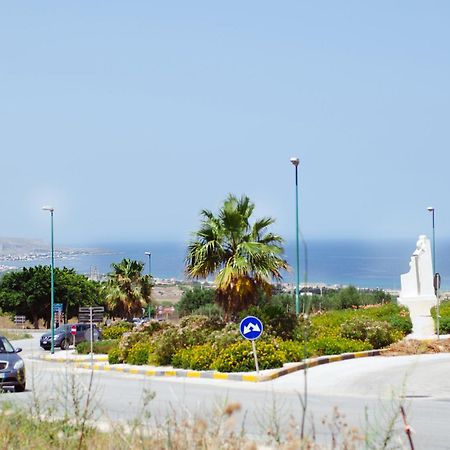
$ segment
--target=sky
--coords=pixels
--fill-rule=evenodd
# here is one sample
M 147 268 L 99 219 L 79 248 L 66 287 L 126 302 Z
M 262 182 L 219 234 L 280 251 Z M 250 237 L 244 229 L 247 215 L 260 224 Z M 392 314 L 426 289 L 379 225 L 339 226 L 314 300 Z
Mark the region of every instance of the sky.
M 228 193 L 248 195 L 256 205 L 255 217 L 272 216 L 277 220 L 273 230 L 289 240 L 295 237 L 295 170 L 289 160 L 291 156 L 299 156 L 299 222 L 305 238 L 406 238 L 414 242 L 419 234 L 431 234 L 431 218 L 426 207 L 435 206 L 437 237 L 450 237 L 449 173 L 450 159 L 450 5 L 448 1 L 381 0 L 376 2 L 344 1 L 180 1 L 164 2 L 130 0 L 29 1 L 0 2 L 0 153 L 1 157 L 0 236 L 49 239 L 49 218 L 42 205 L 55 207 L 55 239 L 61 243 L 92 243 L 110 241 L 186 241 L 199 226 L 201 209 L 217 211 Z

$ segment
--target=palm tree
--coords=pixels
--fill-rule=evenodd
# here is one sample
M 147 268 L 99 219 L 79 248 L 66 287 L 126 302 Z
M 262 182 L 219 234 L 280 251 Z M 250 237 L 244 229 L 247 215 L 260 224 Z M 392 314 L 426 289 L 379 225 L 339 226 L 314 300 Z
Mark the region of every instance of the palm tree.
M 109 275 L 109 279 L 103 288 L 108 309 L 116 316 L 130 319 L 134 316 L 141 315 L 143 307 L 150 304 L 151 298 L 152 278 L 148 275 L 141 275 L 144 268 L 144 263 L 126 258 L 119 263 L 113 263 L 111 266 L 113 270 Z
M 205 278 L 210 275 L 215 275 L 216 295 L 216 301 L 223 307 L 227 319 L 234 317 L 237 313 L 256 303 L 260 288 L 270 296 L 272 279 L 281 280 L 280 269 L 288 269 L 288 263 L 281 257 L 284 251 L 281 245 L 283 241 L 281 237 L 267 231 L 268 227 L 274 223 L 274 219 L 268 217 L 257 220 L 251 226 L 250 219 L 254 209 L 254 205 L 247 196 L 238 197 L 229 194 L 217 216 L 207 209 L 201 212 L 202 222 L 199 230 L 193 234 L 193 238 L 188 247 L 186 262 L 186 274 L 192 278 Z

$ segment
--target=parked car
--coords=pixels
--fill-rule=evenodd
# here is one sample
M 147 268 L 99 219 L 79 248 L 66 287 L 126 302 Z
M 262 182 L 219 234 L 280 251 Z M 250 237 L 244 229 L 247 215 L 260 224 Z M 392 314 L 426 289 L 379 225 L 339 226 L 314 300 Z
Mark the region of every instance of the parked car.
M 7 389 L 14 388 L 16 392 L 23 392 L 26 386 L 25 371 L 25 367 L 24 362 L 18 354 L 22 349 L 13 347 L 6 337 L 0 335 L 0 389 Z
M 73 336 L 71 333 L 72 326 L 76 326 L 75 345 L 81 342 L 91 340 L 91 335 L 90 324 L 82 323 L 78 323 L 74 324 L 65 324 L 60 326 L 54 330 L 54 347 L 59 347 L 64 350 L 69 348 L 69 347 L 73 342 Z M 51 332 L 47 332 L 40 337 L 40 346 L 46 350 L 51 350 Z M 93 340 L 96 341 L 101 339 L 101 332 L 95 324 L 93 324 Z

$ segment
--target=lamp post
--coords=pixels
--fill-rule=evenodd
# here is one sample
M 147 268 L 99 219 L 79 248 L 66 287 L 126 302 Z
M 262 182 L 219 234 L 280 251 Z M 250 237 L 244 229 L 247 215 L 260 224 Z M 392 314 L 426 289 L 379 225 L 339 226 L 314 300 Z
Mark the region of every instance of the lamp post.
M 296 293 L 295 300 L 296 314 L 299 315 L 300 311 L 300 307 L 299 286 L 300 282 L 299 263 L 299 231 L 298 208 L 298 173 L 299 157 L 291 157 L 290 162 L 294 165 L 295 169 L 295 178 L 296 200 Z
M 145 256 L 146 254 L 148 257 L 148 274 L 150 278 L 151 276 L 151 252 L 145 252 Z M 151 307 L 150 303 L 149 301 L 148 308 L 148 318 L 150 321 Z
M 432 259 L 433 281 L 436 299 L 436 327 L 437 337 L 439 340 L 440 334 L 440 319 L 439 290 L 438 274 L 436 272 L 435 248 L 435 208 L 430 206 L 426 209 L 432 214 Z
M 54 354 L 54 235 L 53 226 L 54 208 L 50 206 L 43 206 L 42 209 L 50 212 L 51 218 L 51 309 L 51 322 L 50 320 L 51 326 L 51 354 Z

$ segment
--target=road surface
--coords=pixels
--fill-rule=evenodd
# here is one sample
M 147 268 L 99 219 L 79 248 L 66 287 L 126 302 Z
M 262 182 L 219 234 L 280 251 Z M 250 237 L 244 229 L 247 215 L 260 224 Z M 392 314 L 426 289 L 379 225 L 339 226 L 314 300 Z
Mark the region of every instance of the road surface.
M 398 436 L 406 442 L 401 421 L 398 415 L 400 402 L 406 406 L 408 420 L 414 431 L 413 439 L 417 449 L 450 449 L 448 437 L 448 424 L 450 420 L 450 380 L 448 376 L 450 365 L 450 354 L 397 357 L 377 357 L 348 360 L 311 368 L 306 374 L 308 411 L 307 430 L 315 428 L 318 441 L 329 442 L 330 436 L 328 427 L 322 425 L 322 417 L 331 415 L 335 406 L 344 414 L 349 425 L 363 430 L 367 428 L 366 411 L 371 429 L 381 437 L 388 421 L 396 414 Z M 93 373 L 93 386 L 96 420 L 104 426 L 111 426 L 118 421 L 125 423 L 133 419 L 142 419 L 144 408 L 151 414 L 149 421 L 154 426 L 163 423 L 166 416 L 175 414 L 179 417 L 211 417 L 227 403 L 238 402 L 243 408 L 236 414 L 237 428 L 243 423 L 248 434 L 260 437 L 275 424 L 280 424 L 283 433 L 287 433 L 295 422 L 294 430 L 298 432 L 301 414 L 300 397 L 305 398 L 305 372 L 297 372 L 267 383 L 251 383 L 215 380 L 174 378 L 166 379 L 101 371 Z M 41 353 L 37 339 L 13 343 L 24 348 L 22 353 L 26 362 L 28 383 L 27 393 L 13 394 L 15 402 L 30 405 L 36 397 L 45 405 L 56 402 L 70 413 L 73 402 L 70 386 L 75 386 L 78 393 L 84 392 L 89 383 L 91 372 L 85 369 L 74 369 L 70 364 L 52 363 L 30 359 Z M 154 393 L 155 397 L 145 406 L 148 392 Z

